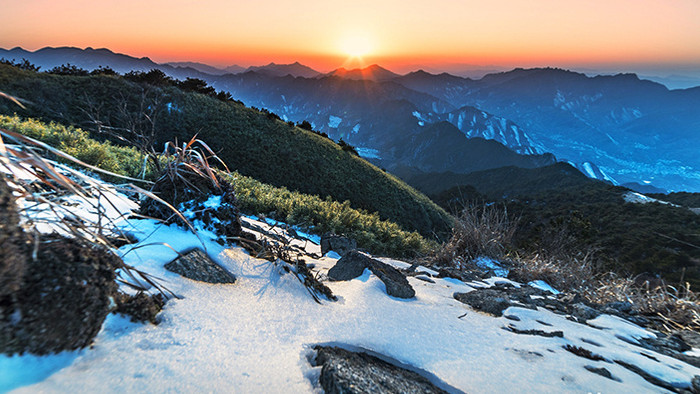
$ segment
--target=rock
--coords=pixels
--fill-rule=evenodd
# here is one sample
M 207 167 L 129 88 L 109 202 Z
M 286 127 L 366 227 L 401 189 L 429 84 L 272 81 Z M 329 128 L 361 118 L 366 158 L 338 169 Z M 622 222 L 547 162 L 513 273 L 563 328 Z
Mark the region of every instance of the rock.
M 210 283 L 234 283 L 236 279 L 234 275 L 225 270 L 213 261 L 202 251 L 197 248 L 187 253 L 166 264 L 165 268 L 180 275 L 193 280 Z
M 321 252 L 323 256 L 330 251 L 336 251 L 340 256 L 344 256 L 347 253 L 353 250 L 357 249 L 357 245 L 356 241 L 350 238 L 343 236 L 330 233 L 322 234 L 321 241 Z
M 691 392 L 696 394 L 700 394 L 700 375 L 695 375 L 692 380 L 691 383 Z
M 414 290 L 404 275 L 394 267 L 384 263 L 374 260 L 371 263 L 370 268 L 375 275 L 385 283 L 387 294 L 394 297 L 407 299 L 415 297 L 415 292 Z
M 26 242 L 27 238 L 19 226 L 19 218 L 17 209 L 15 205 L 15 198 L 12 193 L 11 189 L 3 179 L 0 179 L 0 314 L 2 314 L 3 297 L 9 297 L 19 290 L 22 277 L 26 268 Z
M 376 357 L 363 353 L 357 353 L 334 347 L 319 347 L 314 348 L 317 350 L 316 364 L 322 367 L 320 378 L 320 384 L 327 394 L 352 393 L 446 393 L 435 386 L 423 376 L 388 363 Z
M 66 350 L 74 350 L 88 346 L 100 330 L 103 322 L 111 307 L 111 299 L 118 293 L 114 270 L 119 257 L 104 248 L 78 240 L 52 235 L 39 240 L 37 260 L 27 259 L 27 268 L 20 287 L 10 305 L 0 316 L 0 352 L 9 354 L 28 352 L 41 355 Z
M 603 367 L 597 368 L 593 366 L 587 365 L 585 365 L 584 368 L 589 371 L 591 372 L 607 378 L 611 380 L 617 381 L 619 382 L 620 380 L 612 375 L 609 370 Z
M 493 289 L 482 289 L 464 293 L 454 293 L 453 297 L 457 300 L 468 305 L 477 310 L 483 312 L 499 317 L 503 315 L 503 311 L 512 305 L 508 295 L 505 291 Z
M 359 276 L 363 273 L 365 268 L 369 268 L 385 285 L 387 294 L 399 298 L 411 298 L 415 296 L 415 292 L 405 276 L 400 271 L 393 267 L 372 258 L 363 253 L 356 251 L 350 251 L 338 261 L 328 272 L 328 279 L 336 281 L 350 280 Z
M 337 261 L 335 265 L 328 271 L 328 279 L 335 281 L 345 281 L 350 280 L 362 275 L 363 271 L 371 265 L 373 259 L 363 253 L 356 251 L 351 251 Z
M 606 305 L 605 305 L 604 309 L 619 312 L 617 313 L 629 314 L 633 312 L 633 304 L 629 302 L 613 302 Z
M 571 310 L 570 314 L 576 318 L 581 321 L 585 321 L 589 320 L 594 319 L 600 315 L 601 313 L 593 308 L 588 306 L 583 303 L 578 303 L 571 305 Z

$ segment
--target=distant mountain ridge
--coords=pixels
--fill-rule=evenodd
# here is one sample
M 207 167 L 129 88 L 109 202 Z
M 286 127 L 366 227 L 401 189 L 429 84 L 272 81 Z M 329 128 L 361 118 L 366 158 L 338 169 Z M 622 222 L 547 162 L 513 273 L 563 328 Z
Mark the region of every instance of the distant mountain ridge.
M 250 71 L 273 77 L 283 77 L 289 75 L 295 77 L 314 78 L 322 74 L 321 73 L 313 69 L 298 62 L 290 64 L 280 64 L 272 63 L 262 66 L 253 66 L 249 67 L 245 70 L 246 72 Z
M 175 78 L 199 78 L 245 102 L 278 113 L 283 119 L 297 122 L 308 120 L 318 130 L 326 133 L 336 140 L 341 138 L 361 148 L 361 152 L 390 161 L 399 156 L 390 146 L 391 139 L 400 139 L 405 133 L 426 135 L 416 128 L 446 121 L 457 127 L 466 137 L 481 137 L 497 141 L 519 153 L 532 154 L 550 152 L 560 159 L 577 164 L 578 168 L 599 178 L 602 174 L 618 182 L 653 182 L 655 186 L 668 190 L 700 190 L 700 160 L 695 147 L 700 145 L 700 87 L 681 90 L 670 90 L 660 84 L 642 79 L 632 73 L 590 77 L 580 73 L 554 68 L 519 69 L 487 75 L 477 80 L 446 74 L 432 74 L 421 70 L 401 76 L 377 65 L 355 70 L 337 70 L 326 76 L 288 78 L 275 72 L 282 65 L 268 64 L 240 74 L 213 75 L 191 67 L 176 67 L 156 64 L 149 59 L 116 54 L 106 49 L 46 48 L 32 53 L 15 47 L 20 53 L 18 60 L 31 54 L 41 61 L 53 60 L 55 65 L 69 62 L 83 68 L 95 67 L 102 62 L 120 72 L 125 72 L 126 68 L 141 70 L 156 68 Z M 50 59 L 50 52 L 62 51 L 61 58 Z M 396 101 L 405 101 L 410 104 L 391 109 Z M 589 163 L 598 169 L 589 173 L 583 163 Z M 381 112 L 379 108 L 390 108 L 391 116 Z M 7 57 L 8 50 L 0 50 L 0 57 Z M 41 62 L 28 58 L 32 62 L 44 66 Z
M 233 65 L 223 68 L 219 68 L 208 65 L 203 63 L 195 62 L 170 62 L 165 64 L 177 67 L 191 68 L 201 72 L 213 75 L 221 75 L 229 73 L 236 73 L 245 72 L 246 68 L 237 65 Z
M 383 81 L 388 81 L 399 77 L 399 75 L 376 64 L 367 67 L 348 70 L 344 68 L 337 69 L 325 75 L 354 80 L 366 80 L 378 82 Z

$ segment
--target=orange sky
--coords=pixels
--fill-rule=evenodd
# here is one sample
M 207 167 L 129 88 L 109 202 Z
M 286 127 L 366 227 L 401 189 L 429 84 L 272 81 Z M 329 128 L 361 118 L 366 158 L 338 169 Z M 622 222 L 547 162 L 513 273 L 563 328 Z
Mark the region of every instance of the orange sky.
M 409 66 L 424 64 L 459 64 L 513 66 L 599 67 L 612 64 L 659 65 L 681 64 L 700 69 L 700 0 L 429 0 L 350 1 L 318 0 L 201 1 L 189 0 L 0 0 L 0 47 L 9 48 L 19 46 L 32 50 L 47 46 L 105 47 L 135 56 L 147 56 L 158 62 L 193 60 L 218 65 L 252 65 L 298 61 L 324 72 L 342 66 L 348 56 L 343 51 L 343 41 L 358 34 L 365 37 L 373 51 L 363 59 L 367 64 L 376 62 L 399 71 Z

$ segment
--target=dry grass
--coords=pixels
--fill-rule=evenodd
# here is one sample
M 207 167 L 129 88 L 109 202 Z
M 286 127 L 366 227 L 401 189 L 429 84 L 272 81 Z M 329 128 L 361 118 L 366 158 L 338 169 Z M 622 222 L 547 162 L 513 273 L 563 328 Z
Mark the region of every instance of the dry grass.
M 465 208 L 455 222 L 451 238 L 437 253 L 437 261 L 441 264 L 460 268 L 479 256 L 484 256 L 496 259 L 503 259 L 510 246 L 517 227 L 517 219 L 510 218 L 506 209 L 496 205 L 486 205 L 480 206 L 472 205 Z
M 570 291 L 588 287 L 595 278 L 597 264 L 594 251 L 565 254 L 560 252 L 555 255 L 543 253 L 524 255 L 513 253 L 509 257 L 510 278 L 525 283 L 536 280 L 543 280 L 557 289 L 564 291 Z
M 674 287 L 661 281 L 657 284 L 652 284 L 648 281 L 641 282 L 634 278 L 623 278 L 610 273 L 598 277 L 594 286 L 581 292 L 591 302 L 604 304 L 614 302 L 630 302 L 635 312 L 649 317 L 656 328 L 662 331 L 669 332 L 676 330 L 700 330 L 700 294 L 693 292 L 687 282 Z

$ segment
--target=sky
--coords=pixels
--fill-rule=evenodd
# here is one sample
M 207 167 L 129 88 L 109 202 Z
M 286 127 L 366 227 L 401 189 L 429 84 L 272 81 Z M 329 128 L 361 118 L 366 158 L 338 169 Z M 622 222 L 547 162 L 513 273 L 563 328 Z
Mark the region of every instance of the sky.
M 0 47 L 7 49 L 18 46 L 31 50 L 49 46 L 102 47 L 139 57 L 146 56 L 157 62 L 178 61 L 197 61 L 219 66 L 235 64 L 244 66 L 299 61 L 320 71 L 329 71 L 338 67 L 377 63 L 400 72 L 420 67 L 449 70 L 462 67 L 487 68 L 550 66 L 582 69 L 665 70 L 669 73 L 700 72 L 700 0 L 372 0 L 350 1 L 318 0 L 262 0 L 254 1 L 226 0 L 0 0 Z

